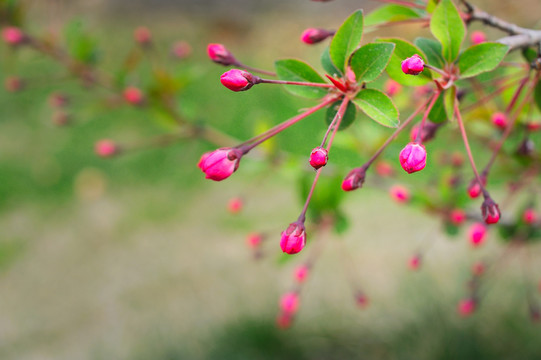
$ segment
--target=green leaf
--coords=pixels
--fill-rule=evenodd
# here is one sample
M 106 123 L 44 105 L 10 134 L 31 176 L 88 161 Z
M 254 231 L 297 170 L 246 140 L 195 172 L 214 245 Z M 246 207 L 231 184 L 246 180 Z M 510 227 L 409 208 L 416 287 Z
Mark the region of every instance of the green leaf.
M 442 46 L 438 41 L 431 39 L 419 37 L 415 39 L 414 44 L 420 48 L 427 56 L 428 64 L 443 69 L 445 65 L 445 61 L 442 56 Z
M 460 78 L 466 78 L 471 77 L 481 73 L 490 71 L 496 68 L 506 55 L 509 48 L 507 45 L 487 42 L 473 46 L 465 50 L 461 55 L 458 61 L 458 67 L 460 71 Z
M 321 62 L 322 66 L 326 73 L 332 76 L 337 76 L 342 75 L 341 71 L 336 68 L 333 63 L 330 57 L 329 48 L 330 47 L 327 47 L 322 54 L 321 58 Z
M 538 82 L 534 90 L 534 100 L 539 110 L 541 110 L 541 82 Z
M 447 119 L 450 121 L 452 121 L 454 117 L 454 107 L 456 96 L 456 94 L 457 90 L 455 85 L 454 85 L 449 88 L 450 89 L 445 90 L 443 97 L 444 105 L 445 110 Z
M 293 59 L 287 59 L 285 60 L 279 60 L 275 62 L 275 66 L 278 78 L 282 80 L 321 83 L 325 83 L 322 77 L 311 67 L 307 64 L 299 60 Z M 286 90 L 296 95 L 311 98 L 320 98 L 326 95 L 327 91 L 323 88 L 315 87 L 292 85 L 285 85 Z
M 398 21 L 415 18 L 419 18 L 420 16 L 418 12 L 408 7 L 392 4 L 388 4 L 376 9 L 369 14 L 364 18 L 364 26 L 372 26 L 388 22 Z
M 394 80 L 403 85 L 410 86 L 418 86 L 428 84 L 431 80 L 431 74 L 428 69 L 424 70 L 420 75 L 408 75 L 403 73 L 401 69 L 401 64 L 403 60 L 417 54 L 426 62 L 427 58 L 421 50 L 409 42 L 401 39 L 393 38 L 384 38 L 376 40 L 379 42 L 389 42 L 395 44 L 395 48 L 388 65 L 386 68 L 388 75 Z
M 365 89 L 360 91 L 353 101 L 367 115 L 380 124 L 387 127 L 396 127 L 400 124 L 399 117 L 399 113 L 391 99 L 386 95 L 380 91 L 373 89 Z
M 449 62 L 453 62 L 458 56 L 462 42 L 465 36 L 465 26 L 455 5 L 451 0 L 441 0 L 434 11 L 430 23 L 430 29 L 434 36 L 439 40 L 442 45 L 442 56 Z
M 447 117 L 446 112 L 444 106 L 443 96 L 440 94 L 437 99 L 432 108 L 428 116 L 428 118 L 431 122 L 436 123 L 441 123 L 446 121 Z
M 538 56 L 537 51 L 532 48 L 526 48 L 522 49 L 521 53 L 524 59 L 529 63 L 531 63 L 536 60 Z
M 389 62 L 390 59 L 395 46 L 393 43 L 382 43 L 371 43 L 363 46 L 352 55 L 350 65 L 356 76 L 356 80 L 358 83 L 365 82 L 369 82 L 374 80 L 382 73 Z
M 435 9 L 439 2 L 439 0 L 429 0 L 426 7 L 426 11 L 431 14 L 432 13 L 433 13 Z
M 349 57 L 357 48 L 360 44 L 363 31 L 363 14 L 362 10 L 357 10 L 345 20 L 336 33 L 333 38 L 330 45 L 330 57 L 337 69 L 344 73 Z
M 346 110 L 340 124 L 339 131 L 345 129 L 350 126 L 355 119 L 356 115 L 356 109 L 355 105 L 349 102 L 347 106 Z M 343 100 L 340 100 L 333 103 L 327 110 L 325 120 L 329 127 L 334 118 Z
M 69 22 L 64 29 L 64 34 L 66 41 L 66 46 L 70 55 L 79 61 L 86 64 L 95 64 L 98 58 L 97 44 L 96 40 L 90 37 L 84 30 L 82 21 L 76 19 Z

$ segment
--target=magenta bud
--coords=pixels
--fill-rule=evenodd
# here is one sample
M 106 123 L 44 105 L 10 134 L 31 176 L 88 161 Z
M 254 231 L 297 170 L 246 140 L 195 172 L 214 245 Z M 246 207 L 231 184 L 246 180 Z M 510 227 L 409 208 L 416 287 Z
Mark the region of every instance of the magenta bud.
M 119 150 L 119 148 L 115 142 L 111 140 L 107 139 L 102 139 L 104 140 L 99 140 L 95 145 L 95 153 L 99 156 L 104 158 L 108 158 L 118 154 Z
M 482 214 L 482 216 L 486 224 L 494 224 L 498 222 L 500 218 L 501 214 L 499 208 L 499 206 L 489 197 L 487 197 L 482 204 L 481 208 Z
M 260 78 L 248 72 L 242 70 L 236 69 L 231 69 L 221 75 L 221 82 L 224 86 L 233 91 L 245 91 L 249 89 L 260 81 Z
M 185 41 L 179 41 L 175 43 L 174 43 L 171 49 L 171 55 L 176 58 L 180 60 L 182 60 L 190 56 L 192 52 L 192 48 L 190 44 Z
M 476 198 L 481 195 L 482 191 L 482 189 L 481 185 L 478 181 L 477 178 L 473 178 L 468 187 L 468 193 L 471 199 L 472 198 Z M 481 175 L 481 181 L 484 187 L 486 184 L 486 176 Z
M 11 26 L 9 27 L 5 27 L 2 31 L 2 37 L 5 43 L 9 45 L 14 46 L 22 44 L 26 39 L 26 37 L 24 33 L 20 29 L 16 27 Z
M 313 149 L 310 155 L 310 159 L 309 162 L 312 167 L 317 170 L 318 169 L 326 165 L 328 160 L 328 151 L 324 148 L 320 146 Z
M 500 112 L 495 112 L 491 117 L 491 122 L 492 122 L 494 126 L 502 130 L 506 128 L 507 124 L 507 117 L 504 113 Z
M 524 211 L 522 215 L 522 219 L 524 223 L 529 225 L 534 224 L 537 220 L 537 216 L 536 212 L 533 208 L 529 208 L 525 210 Z
M 290 313 L 286 313 L 282 312 L 277 316 L 276 321 L 276 326 L 279 328 L 284 330 L 289 328 L 291 326 L 293 319 L 293 315 Z
M 206 174 L 206 178 L 216 181 L 221 181 L 229 177 L 237 170 L 242 154 L 240 150 L 232 148 L 221 148 L 212 152 L 203 154 L 198 165 L 202 171 Z
M 389 192 L 391 197 L 395 202 L 400 203 L 407 203 L 410 199 L 410 194 L 408 189 L 401 185 L 395 185 L 390 188 Z
M 391 79 L 388 79 L 385 83 L 384 87 L 385 91 L 385 93 L 391 97 L 392 97 L 401 91 L 402 87 L 399 83 Z
M 450 212 L 449 217 L 449 221 L 454 225 L 458 226 L 462 224 L 466 219 L 466 213 L 461 209 L 454 209 Z
M 207 46 L 207 53 L 209 58 L 216 63 L 218 63 L 226 66 L 231 65 L 237 65 L 237 61 L 233 55 L 224 45 L 220 44 L 214 44 L 212 43 Z
M 49 103 L 51 107 L 56 108 L 62 108 L 69 104 L 69 99 L 67 95 L 59 93 L 54 93 L 50 95 L 49 99 Z
M 399 157 L 400 163 L 403 169 L 410 174 L 421 170 L 425 168 L 427 154 L 424 145 L 415 142 L 411 142 L 400 152 Z
M 299 298 L 298 294 L 294 292 L 290 292 L 283 295 L 280 299 L 279 305 L 282 312 L 291 315 L 296 313 L 298 309 L 299 305 Z
M 300 222 L 295 222 L 290 224 L 286 230 L 282 232 L 281 236 L 280 245 L 282 251 L 288 254 L 295 254 L 301 251 L 304 247 L 306 243 L 306 234 L 304 224 Z
M 333 34 L 333 33 L 324 29 L 318 28 L 308 28 L 302 33 L 301 37 L 301 41 L 309 45 L 318 43 L 324 40 Z
M 254 249 L 259 247 L 263 241 L 263 235 L 259 233 L 252 233 L 248 235 L 246 239 L 246 242 L 249 247 Z
M 475 223 L 470 226 L 470 227 L 468 231 L 468 235 L 469 241 L 470 242 L 472 246 L 477 247 L 483 244 L 485 240 L 487 235 L 487 231 L 486 226 L 482 223 Z
M 309 274 L 309 268 L 305 265 L 301 265 L 297 267 L 294 272 L 294 278 L 297 283 L 303 283 L 307 278 Z
M 476 302 L 475 299 L 471 298 L 467 298 L 460 301 L 457 309 L 460 315 L 464 317 L 471 315 L 475 310 L 476 306 Z
M 143 46 L 147 46 L 151 43 L 152 39 L 152 36 L 150 30 L 146 27 L 139 27 L 134 30 L 134 39 L 136 43 Z
M 358 307 L 361 308 L 366 308 L 369 304 L 369 299 L 364 293 L 359 291 L 355 295 L 355 301 Z
M 126 88 L 123 92 L 123 96 L 126 102 L 133 105 L 140 105 L 144 102 L 145 98 L 143 93 L 139 88 L 132 86 Z
M 417 75 L 421 73 L 424 69 L 424 62 L 422 58 L 418 55 L 417 54 L 413 55 L 413 56 L 402 61 L 401 65 L 402 71 L 406 74 L 413 75 Z
M 358 167 L 360 168 L 355 168 L 348 173 L 348 174 L 344 179 L 341 186 L 344 191 L 351 191 L 356 189 L 362 187 L 365 180 L 366 173 L 366 169 L 363 167 Z
M 418 254 L 413 256 L 409 259 L 408 265 L 411 270 L 418 270 L 421 264 L 422 260 L 421 255 Z
M 242 198 L 238 197 L 233 197 L 235 198 L 230 199 L 228 203 L 228 211 L 232 214 L 236 214 L 242 211 L 243 206 L 244 204 Z
M 470 36 L 470 39 L 473 44 L 476 45 L 486 42 L 487 40 L 486 34 L 482 31 L 473 31 Z

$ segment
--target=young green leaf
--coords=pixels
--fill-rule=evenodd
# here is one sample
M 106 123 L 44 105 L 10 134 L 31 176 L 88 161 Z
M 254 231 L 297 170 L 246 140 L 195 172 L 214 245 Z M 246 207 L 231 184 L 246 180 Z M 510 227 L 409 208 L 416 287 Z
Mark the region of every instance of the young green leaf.
M 332 76 L 338 75 L 342 75 L 341 71 L 336 68 L 333 63 L 330 57 L 329 48 L 328 46 L 323 52 L 321 56 L 321 63 L 323 68 L 326 72 L 328 74 Z
M 299 60 L 293 59 L 287 59 L 285 60 L 279 60 L 275 62 L 275 66 L 278 78 L 281 80 L 294 81 L 321 83 L 325 83 L 322 77 L 309 65 Z M 286 90 L 296 95 L 311 98 L 320 98 L 326 95 L 327 91 L 323 88 L 315 87 L 291 85 L 285 85 Z
M 372 43 L 364 45 L 360 48 L 352 55 L 350 65 L 356 76 L 356 80 L 358 83 L 365 82 L 369 82 L 375 80 L 383 71 L 388 64 L 395 46 L 393 43 L 382 43 Z
M 357 10 L 347 18 L 337 31 L 332 40 L 330 46 L 330 57 L 337 69 L 344 73 L 349 57 L 359 46 L 361 41 L 363 30 L 363 14 L 362 10 Z
M 496 68 L 503 59 L 507 53 L 509 48 L 507 45 L 487 42 L 473 46 L 465 50 L 461 55 L 458 61 L 458 67 L 460 71 L 460 77 L 463 78 L 471 77 L 481 73 L 490 71 Z
M 360 91 L 353 101 L 364 113 L 380 124 L 387 127 L 397 127 L 399 124 L 399 113 L 391 99 L 386 95 L 380 91 L 373 89 L 365 89 Z
M 429 14 L 433 13 L 435 9 L 439 2 L 439 0 L 429 0 L 425 9 Z
M 411 8 L 404 6 L 392 4 L 388 4 L 376 9 L 369 14 L 364 18 L 364 26 L 371 26 L 389 22 L 399 21 L 408 19 L 419 18 L 420 14 L 415 10 Z
M 457 57 L 459 53 L 461 45 L 465 35 L 465 25 L 454 3 L 450 0 L 441 0 L 434 11 L 430 23 L 430 29 L 434 36 L 439 40 L 442 45 L 442 56 L 449 62 L 453 62 Z
M 420 48 L 426 55 L 428 60 L 428 64 L 442 69 L 445 65 L 445 61 L 442 56 L 442 46 L 438 41 L 431 39 L 419 37 L 415 39 L 414 44 Z
M 426 62 L 426 57 L 422 51 L 414 45 L 402 39 L 390 38 L 385 38 L 383 39 L 378 39 L 377 42 L 389 42 L 395 44 L 395 48 L 388 65 L 386 68 L 388 75 L 394 80 L 403 85 L 410 86 L 418 86 L 428 84 L 431 80 L 431 75 L 429 70 L 425 70 L 418 75 L 407 75 L 402 72 L 401 68 L 401 64 L 403 60 L 417 54 Z
M 346 110 L 340 124 L 339 131 L 345 129 L 350 126 L 355 119 L 356 115 L 356 109 L 355 105 L 349 102 L 347 106 Z M 330 125 L 334 118 L 343 100 L 340 100 L 333 103 L 327 110 L 325 119 L 328 126 Z
M 451 121 L 453 120 L 454 112 L 454 107 L 456 96 L 456 92 L 457 92 L 455 84 L 448 89 L 446 90 L 445 91 L 443 95 L 445 112 L 448 120 Z

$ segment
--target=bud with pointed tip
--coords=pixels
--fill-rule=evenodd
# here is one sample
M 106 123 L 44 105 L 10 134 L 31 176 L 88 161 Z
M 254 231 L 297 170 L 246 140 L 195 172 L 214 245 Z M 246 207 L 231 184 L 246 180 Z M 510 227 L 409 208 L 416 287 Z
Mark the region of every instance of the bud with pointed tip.
M 221 44 L 212 43 L 207 45 L 207 53 L 209 58 L 214 62 L 225 66 L 232 65 L 237 65 L 238 62 L 233 55 L 225 46 Z
M 206 178 L 216 181 L 221 181 L 229 177 L 237 170 L 242 154 L 240 150 L 232 148 L 221 148 L 212 152 L 203 154 L 198 165 L 202 171 L 206 174 Z
M 464 317 L 471 315 L 475 310 L 476 308 L 476 301 L 472 298 L 468 298 L 460 301 L 457 309 L 460 315 Z
M 99 156 L 104 158 L 108 158 L 118 154 L 119 150 L 119 148 L 115 142 L 111 140 L 107 139 L 102 139 L 104 140 L 99 140 L 95 145 L 95 153 Z
M 356 168 L 350 171 L 348 175 L 344 179 L 341 186 L 344 191 L 351 191 L 356 189 L 362 187 L 365 180 L 366 173 L 366 169 L 363 167 L 359 167 L 361 168 Z
M 243 70 L 235 69 L 231 69 L 221 75 L 221 82 L 224 86 L 233 91 L 237 92 L 241 91 L 245 91 L 249 89 L 260 81 L 260 78 L 250 73 Z
M 305 265 L 301 265 L 297 267 L 294 272 L 294 277 L 297 283 L 303 283 L 307 278 L 309 274 L 309 268 Z
M 482 31 L 473 31 L 470 36 L 470 39 L 473 44 L 476 45 L 486 42 L 487 40 L 486 34 Z
M 5 43 L 9 45 L 14 46 L 22 44 L 26 39 L 26 37 L 24 33 L 19 28 L 11 26 L 2 29 L 2 37 Z
M 486 226 L 482 223 L 475 223 L 470 226 L 468 233 L 469 240 L 472 246 L 477 247 L 483 244 L 486 238 L 487 232 Z
M 478 178 L 473 178 L 469 185 L 468 189 L 468 193 L 471 199 L 472 198 L 476 198 L 481 195 L 482 191 L 481 185 L 479 183 L 477 179 Z M 486 176 L 481 175 L 481 180 L 484 187 L 486 184 Z
M 312 167 L 317 170 L 318 169 L 326 165 L 328 160 L 328 151 L 324 148 L 320 146 L 314 148 L 311 153 L 309 162 Z
M 481 208 L 482 212 L 482 216 L 486 224 L 494 224 L 498 222 L 500 218 L 501 212 L 500 214 L 499 206 L 489 197 L 487 197 L 482 204 Z
M 411 142 L 404 147 L 400 153 L 399 156 L 400 163 L 403 169 L 410 174 L 421 170 L 425 168 L 427 155 L 424 145 L 415 142 Z
M 324 40 L 333 34 L 333 33 L 327 30 L 319 28 L 308 28 L 302 33 L 301 37 L 301 41 L 305 43 L 310 45 L 318 43 Z
M 491 117 L 491 121 L 493 125 L 502 130 L 506 128 L 507 124 L 507 117 L 504 113 L 500 112 L 495 112 Z
M 537 216 L 536 212 L 533 208 L 529 208 L 525 210 L 524 211 L 522 215 L 522 219 L 524 223 L 530 225 L 536 222 L 537 218 Z
M 405 203 L 409 201 L 410 200 L 410 196 L 409 191 L 408 189 L 401 185 L 395 185 L 390 188 L 389 192 L 392 199 L 398 203 Z
M 130 87 L 125 88 L 123 92 L 123 96 L 126 102 L 132 105 L 141 105 L 144 101 L 144 95 L 142 91 L 138 88 L 133 86 L 128 86 Z
M 299 305 L 299 298 L 298 294 L 294 292 L 290 292 L 283 295 L 280 299 L 280 307 L 282 312 L 285 313 L 290 314 L 294 314 L 297 312 Z
M 304 224 L 301 222 L 295 222 L 290 224 L 286 230 L 282 232 L 281 236 L 280 245 L 282 251 L 288 254 L 295 254 L 301 251 L 304 247 L 306 243 L 306 234 Z
M 424 62 L 422 58 L 418 55 L 417 54 L 413 55 L 413 56 L 402 61 L 401 65 L 402 71 L 406 74 L 413 75 L 417 75 L 421 73 L 424 69 Z
M 136 43 L 143 46 L 147 46 L 151 43 L 152 39 L 152 36 L 150 30 L 146 27 L 141 26 L 141 27 L 136 28 L 134 31 L 134 39 Z

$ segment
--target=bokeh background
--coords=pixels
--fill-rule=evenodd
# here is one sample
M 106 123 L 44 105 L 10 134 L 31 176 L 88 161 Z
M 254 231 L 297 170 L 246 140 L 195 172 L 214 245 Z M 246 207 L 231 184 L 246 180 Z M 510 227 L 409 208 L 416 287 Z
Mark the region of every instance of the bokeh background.
M 102 101 L 104 89 L 85 89 L 76 81 L 65 79 L 60 66 L 27 49 L 13 54 L 5 46 L 1 48 L 0 78 L 15 74 L 28 79 L 27 89 L 17 94 L 0 91 L 0 359 L 537 359 L 541 358 L 541 327 L 529 321 L 524 293 L 527 286 L 521 265 L 526 251 L 516 250 L 505 254 L 487 284 L 480 310 L 471 318 L 459 318 L 455 305 L 465 294 L 471 263 L 480 258 L 498 259 L 505 251 L 494 233 L 484 248 L 471 250 L 463 232 L 452 240 L 442 233 L 439 222 L 418 211 L 396 205 L 376 183 L 346 197 L 344 207 L 350 226 L 346 233 L 314 235 L 308 239 L 324 248 L 302 293 L 301 308 L 292 328 L 282 332 L 275 327 L 279 296 L 292 286 L 292 269 L 309 254 L 308 250 L 286 262 L 278 249 L 279 232 L 297 216 L 302 203 L 297 191 L 305 157 L 323 129 L 323 119 L 314 116 L 321 129 L 299 127 L 278 138 L 275 148 L 288 150 L 280 168 L 262 162 L 257 155 L 245 159 L 235 176 L 222 183 L 206 182 L 196 165 L 200 155 L 213 145 L 199 141 L 178 142 L 168 147 L 138 151 L 112 159 L 98 159 L 93 152 L 94 141 L 105 137 L 133 144 L 171 129 L 171 124 L 128 106 L 111 109 Z M 287 119 L 312 102 L 290 96 L 278 87 L 263 87 L 236 95 L 221 86 L 217 78 L 225 69 L 209 62 L 205 53 L 207 42 L 222 42 L 247 63 L 270 69 L 274 59 L 296 57 L 317 64 L 321 47 L 306 47 L 297 38 L 307 26 L 334 28 L 355 8 L 373 9 L 378 3 L 342 0 L 322 4 L 305 0 L 239 1 L 135 1 L 131 0 L 55 1 L 27 1 L 26 30 L 58 32 L 70 21 L 77 20 L 99 41 L 101 65 L 107 71 L 113 71 L 133 45 L 132 32 L 138 25 L 151 28 L 160 61 L 186 81 L 177 103 L 183 115 L 206 122 L 239 139 L 247 139 L 261 126 Z M 497 14 L 526 26 L 536 26 L 539 1 L 478 2 Z M 53 90 L 71 94 L 72 125 L 60 128 L 51 124 L 52 110 L 46 101 Z M 263 258 L 255 259 L 245 243 L 246 234 L 259 230 L 268 234 Z M 185 39 L 194 49 L 191 57 L 181 62 L 167 58 L 170 44 Z M 407 271 L 407 259 L 420 248 L 427 250 L 424 265 L 419 272 Z M 364 142 L 363 134 L 389 134 L 373 125 L 355 125 L 354 135 Z M 245 204 L 242 213 L 233 215 L 226 210 L 229 199 L 242 196 Z M 360 288 L 368 294 L 371 305 L 359 310 L 352 295 Z M 534 249 L 531 273 L 540 277 L 539 250 Z M 414 26 L 399 29 L 399 37 L 412 38 L 419 32 Z M 146 77 L 134 75 L 131 81 L 145 85 Z M 397 33 L 389 29 L 366 37 Z M 399 143 L 390 152 L 398 152 Z

